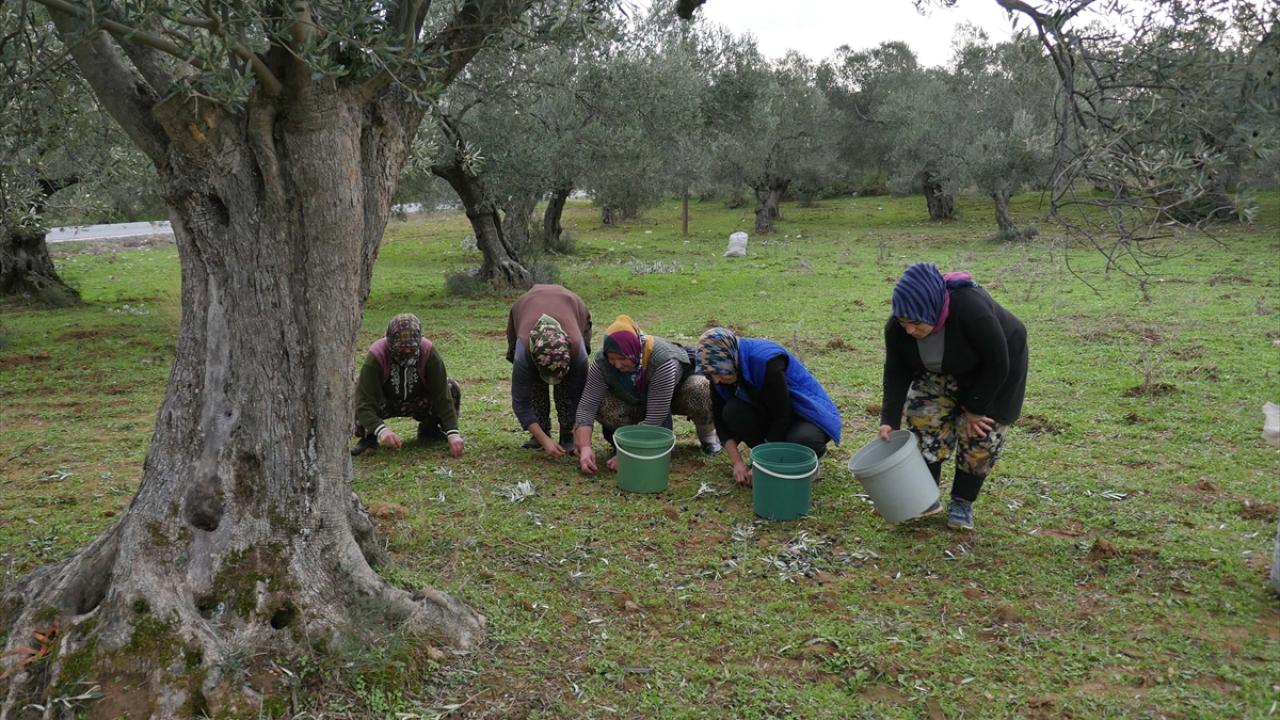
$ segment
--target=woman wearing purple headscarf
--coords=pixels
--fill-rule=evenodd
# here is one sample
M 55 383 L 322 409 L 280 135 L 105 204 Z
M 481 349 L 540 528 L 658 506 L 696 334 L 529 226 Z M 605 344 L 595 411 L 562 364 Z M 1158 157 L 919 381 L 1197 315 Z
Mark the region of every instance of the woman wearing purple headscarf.
M 892 294 L 892 314 L 885 327 L 886 357 L 884 367 L 880 437 L 886 441 L 905 417 L 936 482 L 940 481 L 942 463 L 954 454 L 956 467 L 948 514 L 948 526 L 973 530 L 973 504 L 1002 450 L 1006 429 L 1018 418 L 1024 398 L 1028 358 L 1025 326 L 963 272 L 943 274 L 933 263 L 918 263 L 906 269 Z M 940 504 L 925 511 L 925 515 L 939 512 Z

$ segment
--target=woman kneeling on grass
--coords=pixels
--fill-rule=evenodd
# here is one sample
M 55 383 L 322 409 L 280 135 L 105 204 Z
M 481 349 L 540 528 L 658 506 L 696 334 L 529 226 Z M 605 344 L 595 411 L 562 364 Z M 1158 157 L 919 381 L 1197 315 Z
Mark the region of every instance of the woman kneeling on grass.
M 933 263 L 917 263 L 906 270 L 892 292 L 892 315 L 885 327 L 885 356 L 880 437 L 886 442 L 905 416 L 936 483 L 940 481 L 942 462 L 955 453 L 956 467 L 948 514 L 949 527 L 973 530 L 973 503 L 1002 450 L 1006 430 L 1019 416 L 1024 396 L 1028 362 L 1025 326 L 963 272 L 942 274 Z M 941 511 L 937 503 L 923 514 Z
M 706 378 L 693 372 L 693 360 L 689 349 L 655 336 L 643 334 L 628 315 L 620 315 L 606 330 L 600 350 L 588 370 L 585 388 L 577 409 L 574 436 L 580 467 L 584 473 L 593 474 L 598 470 L 591 444 L 592 429 L 598 416 L 606 439 L 613 446 L 613 433 L 620 426 L 637 423 L 672 428 L 672 413 L 687 416 L 695 424 L 703 452 L 713 454 L 721 451 L 712 420 L 709 384 Z M 616 454 L 607 461 L 607 468 L 616 470 Z
M 708 330 L 700 337 L 697 350 L 699 372 L 709 375 L 715 384 L 712 402 L 716 430 L 732 462 L 735 482 L 747 485 L 752 484 L 752 474 L 738 450 L 739 443 L 754 447 L 765 442 L 791 442 L 809 447 L 821 458 L 829 441 L 841 442 L 841 414 L 821 385 L 798 360 L 779 344 L 768 339 L 738 338 L 732 330 L 716 327 Z

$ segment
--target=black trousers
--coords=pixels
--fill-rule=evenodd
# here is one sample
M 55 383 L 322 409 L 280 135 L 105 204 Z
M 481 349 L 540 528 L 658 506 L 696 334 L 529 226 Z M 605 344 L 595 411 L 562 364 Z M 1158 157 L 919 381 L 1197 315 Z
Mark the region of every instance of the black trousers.
M 951 497 L 966 500 L 971 503 L 976 501 L 986 476 L 972 474 L 957 467 L 951 491 Z M 940 485 L 942 461 L 928 463 L 927 466 L 936 484 Z
M 722 419 L 731 436 L 720 440 L 733 439 L 740 443 L 753 447 L 768 442 L 766 434 L 773 421 L 761 408 L 737 397 L 732 397 L 724 403 Z M 820 458 L 824 455 L 831 437 L 815 424 L 793 415 L 790 419 L 784 437 L 775 440 L 799 444 L 811 448 Z

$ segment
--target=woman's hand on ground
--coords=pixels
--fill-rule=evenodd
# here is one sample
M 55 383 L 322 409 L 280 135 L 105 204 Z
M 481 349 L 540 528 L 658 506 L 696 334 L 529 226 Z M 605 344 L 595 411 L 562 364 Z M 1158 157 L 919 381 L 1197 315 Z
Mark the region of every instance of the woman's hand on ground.
M 750 467 L 744 463 L 736 463 L 733 467 L 733 473 L 734 479 L 737 484 L 748 486 L 752 486 L 752 471 Z
M 393 449 L 400 449 L 402 446 L 402 442 L 398 435 L 394 431 L 388 430 L 388 431 L 379 436 L 378 439 L 379 444 L 385 447 Z
M 464 447 L 464 442 L 462 438 L 459 434 L 452 434 L 448 436 L 448 442 L 450 454 L 453 458 L 457 458 L 462 455 Z
M 548 437 L 545 442 L 542 443 L 542 449 L 547 455 L 554 459 L 558 459 L 564 457 L 566 453 L 559 443 L 552 440 Z
M 583 447 L 578 449 L 578 454 L 580 469 L 584 474 L 593 475 L 597 472 L 596 460 L 594 451 L 589 447 Z
M 616 472 L 617 470 L 617 456 L 615 455 L 608 459 L 606 465 L 609 470 Z

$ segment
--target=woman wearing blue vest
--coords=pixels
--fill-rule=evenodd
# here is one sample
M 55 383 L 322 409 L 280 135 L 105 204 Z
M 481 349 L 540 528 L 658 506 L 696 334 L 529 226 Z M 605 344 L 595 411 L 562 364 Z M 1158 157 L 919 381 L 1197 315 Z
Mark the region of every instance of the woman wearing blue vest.
M 715 384 L 712 402 L 716 431 L 733 464 L 735 482 L 747 485 L 752 483 L 751 471 L 742 458 L 737 445 L 756 446 L 765 442 L 789 442 L 808 446 L 821 458 L 829 441 L 841 442 L 841 414 L 821 385 L 797 358 L 775 341 L 756 338 L 740 338 L 731 330 L 715 326 L 700 337 L 697 349 L 699 372 L 710 376 Z

